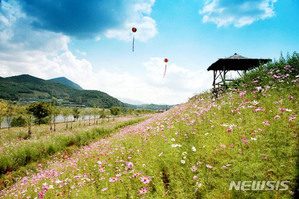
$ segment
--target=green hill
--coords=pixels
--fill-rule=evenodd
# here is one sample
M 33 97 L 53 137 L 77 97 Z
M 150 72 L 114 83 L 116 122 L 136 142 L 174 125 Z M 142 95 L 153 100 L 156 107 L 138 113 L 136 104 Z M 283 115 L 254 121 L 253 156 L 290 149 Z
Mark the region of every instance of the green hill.
M 0 98 L 8 100 L 20 101 L 44 99 L 50 99 L 54 97 L 58 99 L 62 99 L 63 103 L 78 104 L 88 106 L 96 106 L 108 108 L 114 106 L 125 106 L 122 102 L 115 98 L 103 92 L 94 90 L 78 90 L 64 84 L 52 81 L 45 80 L 28 75 L 21 75 L 4 78 L 0 77 Z
M 71 87 L 78 90 L 85 90 L 77 84 L 68 79 L 64 77 L 59 77 L 57 78 L 49 79 L 49 81 L 51 81 L 58 82 Z

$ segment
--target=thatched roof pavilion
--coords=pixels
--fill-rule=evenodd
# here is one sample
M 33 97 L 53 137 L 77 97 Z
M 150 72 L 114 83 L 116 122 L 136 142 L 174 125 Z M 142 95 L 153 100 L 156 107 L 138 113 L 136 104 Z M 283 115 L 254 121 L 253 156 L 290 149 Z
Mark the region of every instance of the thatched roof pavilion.
M 227 58 L 223 58 L 219 59 L 214 63 L 210 66 L 208 67 L 208 71 L 212 70 L 213 72 L 213 91 L 217 93 L 219 88 L 225 86 L 227 81 L 234 81 L 231 79 L 226 79 L 226 75 L 228 71 L 237 71 L 237 73 L 241 76 L 240 72 L 238 71 L 243 71 L 245 72 L 262 64 L 264 64 L 271 61 L 271 59 L 263 59 L 249 58 L 239 55 L 236 52 L 235 54 Z M 220 79 L 219 83 L 217 80 Z M 215 87 L 217 86 L 218 88 Z
M 252 68 L 257 67 L 261 64 L 264 64 L 272 60 L 270 59 L 261 59 L 249 58 L 239 55 L 236 52 L 235 54 L 227 58 L 220 58 L 207 69 L 208 71 L 213 70 L 223 70 L 224 67 L 226 71 L 227 70 L 239 70 L 246 71 Z

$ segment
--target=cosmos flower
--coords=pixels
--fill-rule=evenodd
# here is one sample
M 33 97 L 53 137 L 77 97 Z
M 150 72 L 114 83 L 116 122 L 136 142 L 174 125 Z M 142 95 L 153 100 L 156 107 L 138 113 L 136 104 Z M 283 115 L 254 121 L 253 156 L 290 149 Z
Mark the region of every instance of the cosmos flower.
M 120 179 L 118 178 L 120 177 L 116 176 L 114 177 L 109 178 L 109 182 L 114 182 Z
M 210 169 L 214 168 L 210 165 L 208 164 L 207 164 L 206 167 Z
M 38 198 L 41 199 L 45 197 L 45 191 L 43 190 L 44 191 L 40 191 L 38 194 Z
M 104 173 L 105 172 L 105 168 L 104 167 L 100 167 L 98 171 L 101 173 Z
M 100 191 L 104 191 L 103 192 L 109 189 L 106 187 L 104 188 Z
M 136 173 L 132 176 L 135 178 L 136 178 L 141 175 L 141 172 L 140 171 Z
M 295 117 L 297 116 L 294 115 L 290 116 L 288 121 L 292 121 L 293 120 L 297 118 Z
M 148 187 L 144 187 L 142 188 L 137 192 L 140 194 L 144 194 L 148 192 L 149 191 Z
M 133 169 L 133 163 L 132 162 L 128 162 L 127 164 L 129 168 L 129 169 Z
M 193 145 L 192 147 L 192 151 L 196 152 L 196 149 Z
M 191 169 L 192 172 L 194 172 L 198 169 L 197 168 L 196 166 L 192 166 Z
M 141 178 L 141 182 L 143 182 L 145 184 L 152 182 L 151 181 L 150 177 L 146 176 L 142 176 Z
M 276 120 L 280 118 L 279 114 L 278 116 L 277 114 L 275 117 L 274 115 L 274 120 Z

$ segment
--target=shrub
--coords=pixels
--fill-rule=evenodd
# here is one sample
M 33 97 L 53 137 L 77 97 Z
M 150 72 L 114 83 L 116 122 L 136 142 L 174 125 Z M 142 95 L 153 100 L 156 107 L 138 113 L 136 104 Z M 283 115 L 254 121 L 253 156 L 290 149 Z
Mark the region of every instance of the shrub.
M 22 127 L 26 125 L 26 121 L 24 117 L 23 116 L 19 116 L 17 117 L 13 117 L 11 124 L 11 127 Z

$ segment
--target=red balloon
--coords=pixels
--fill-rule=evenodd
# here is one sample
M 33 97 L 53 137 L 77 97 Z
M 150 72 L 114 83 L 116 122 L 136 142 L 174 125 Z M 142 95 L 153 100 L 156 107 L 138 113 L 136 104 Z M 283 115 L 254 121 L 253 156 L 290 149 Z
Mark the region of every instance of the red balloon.
M 132 30 L 132 32 L 135 32 L 133 33 L 137 32 L 137 28 L 133 27 Z
M 166 59 L 165 57 L 164 62 L 167 63 L 168 61 L 167 57 Z

